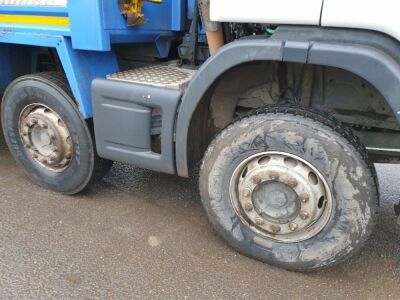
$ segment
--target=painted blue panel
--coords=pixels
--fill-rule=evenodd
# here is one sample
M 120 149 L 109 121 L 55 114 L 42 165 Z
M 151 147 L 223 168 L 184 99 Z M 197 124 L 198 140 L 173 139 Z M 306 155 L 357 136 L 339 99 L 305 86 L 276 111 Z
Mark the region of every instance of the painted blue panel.
M 69 1 L 68 6 L 72 36 L 72 44 L 75 49 L 88 50 L 108 51 L 111 49 L 110 44 L 110 39 L 108 33 L 104 31 L 102 0 L 88 0 L 84 1 Z M 116 3 L 118 1 L 112 1 Z
M 121 14 L 118 1 L 100 0 L 89 0 L 85 1 L 70 1 L 68 7 L 71 25 L 72 39 L 74 49 L 108 51 L 111 49 L 111 42 L 142 42 L 153 41 L 159 36 L 172 34 L 172 31 L 177 31 L 182 30 L 184 24 L 185 10 L 185 5 L 183 0 L 179 1 L 175 0 L 164 0 L 162 4 L 145 3 L 143 10 L 147 21 L 145 25 L 133 27 L 127 27 L 125 18 Z
M 134 43 L 155 42 L 160 53 L 160 57 L 168 57 L 171 41 L 175 35 L 173 31 L 179 31 L 183 29 L 185 17 L 185 1 L 168 0 L 164 0 L 162 4 L 146 3 L 143 7 L 143 11 L 147 23 L 141 26 L 129 27 L 126 24 L 126 20 L 121 14 L 119 8 L 118 1 L 104 1 L 104 28 L 109 32 L 111 43 Z
M 24 40 L 18 37 L 15 39 L 11 38 L 12 43 L 17 43 L 28 44 L 29 40 L 30 34 L 44 34 L 50 36 L 70 36 L 70 27 L 56 26 L 37 25 L 25 24 L 1 23 L 0 25 L 0 34 L 6 37 L 10 37 L 14 32 L 22 36 L 26 35 L 28 38 L 28 40 Z M 34 6 L 18 6 L 14 5 L 12 6 L 0 5 L 0 14 L 32 15 L 58 16 L 62 16 L 64 17 L 68 16 L 67 9 L 66 7 Z M 0 43 L 6 41 L 0 39 Z M 34 38 L 36 41 L 38 40 Z
M 111 43 L 129 43 L 152 42 L 160 39 L 160 37 L 173 36 L 173 31 L 183 31 L 186 14 L 186 0 L 163 0 L 163 4 L 155 4 L 146 2 L 143 9 L 147 22 L 142 26 L 130 27 L 126 26 L 126 20 L 121 14 L 117 0 L 86 0 L 84 1 L 68 1 L 68 7 L 34 6 L 0 6 L 0 14 L 25 14 L 32 15 L 69 16 L 70 20 L 70 28 L 65 28 L 46 26 L 15 24 L 1 24 L 0 28 L 9 31 L 43 32 L 45 34 L 51 34 L 67 36 L 72 36 L 72 44 L 75 49 L 84 50 L 111 51 Z M 161 48 L 168 46 L 169 42 L 164 44 Z
M 178 30 L 183 29 L 175 24 L 182 24 L 185 12 L 181 10 L 185 7 L 181 3 L 185 0 L 165 0 L 160 4 L 145 2 L 142 10 L 147 21 L 145 25 L 133 27 L 127 27 L 125 18 L 121 14 L 118 3 L 117 1 L 102 0 L 104 9 L 104 28 L 108 30 L 122 29 L 126 30 L 132 34 L 141 34 L 142 31 L 153 31 L 157 32 L 162 31 L 169 31 L 173 30 L 174 23 Z M 173 14 L 179 19 L 173 20 Z
M 180 0 L 182 1 L 172 1 L 172 20 L 171 29 L 175 31 L 180 31 L 184 30 L 185 20 L 186 16 L 185 12 L 186 10 L 186 1 L 184 0 Z
M 22 14 L 35 15 L 60 16 L 66 16 L 68 13 L 67 7 L 57 6 L 24 6 L 18 5 L 20 6 L 12 5 L 1 5 L 0 8 L 0 14 L 19 14 L 24 15 Z
M 91 84 L 94 78 L 105 78 L 106 75 L 119 71 L 117 60 L 113 51 L 101 52 L 78 50 L 74 50 L 72 47 L 72 43 L 70 38 L 65 38 L 57 47 L 58 54 L 71 87 L 71 89 L 79 105 L 79 108 L 82 114 L 86 118 L 93 117 L 91 97 Z
M 162 36 L 158 36 L 155 41 L 159 54 L 161 58 L 167 58 L 170 52 L 171 45 L 172 41 L 172 37 L 170 36 L 164 36 L 160 35 Z
M 62 34 L 67 35 L 69 29 L 67 28 L 63 30 L 57 27 L 46 27 L 36 26 L 32 27 L 16 26 L 8 27 L 5 25 L 0 27 L 0 44 L 3 43 L 17 44 L 37 46 L 50 47 L 57 47 L 57 44 L 63 39 Z
M 187 2 L 187 18 L 189 19 L 193 19 L 194 13 L 194 9 L 196 4 L 196 0 L 186 0 Z
M 7 44 L 0 44 L 0 64 L 1 68 L 0 77 L 0 93 L 3 93 L 4 91 L 11 82 L 18 77 L 32 72 L 32 65 L 31 61 L 32 55 L 32 47 L 28 47 L 19 45 Z

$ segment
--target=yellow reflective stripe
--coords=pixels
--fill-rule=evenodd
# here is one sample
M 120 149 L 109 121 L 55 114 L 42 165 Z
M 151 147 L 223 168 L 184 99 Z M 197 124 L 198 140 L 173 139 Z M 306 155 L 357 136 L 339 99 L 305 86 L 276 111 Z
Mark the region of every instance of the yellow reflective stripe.
M 38 25 L 61 26 L 69 26 L 70 22 L 68 17 L 45 16 L 20 15 L 4 15 L 0 14 L 0 23 L 6 23 L 23 24 Z

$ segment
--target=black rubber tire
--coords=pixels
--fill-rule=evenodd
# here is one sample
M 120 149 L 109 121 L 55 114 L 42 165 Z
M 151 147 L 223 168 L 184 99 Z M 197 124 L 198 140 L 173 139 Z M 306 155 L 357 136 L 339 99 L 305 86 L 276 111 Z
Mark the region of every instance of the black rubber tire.
M 17 79 L 9 85 L 4 94 L 2 104 L 2 126 L 5 138 L 11 153 L 27 174 L 36 184 L 54 191 L 70 195 L 79 193 L 92 183 L 102 178 L 112 166 L 112 162 L 98 157 L 93 139 L 91 122 L 84 120 L 75 103 L 67 81 L 63 73 L 50 72 L 24 76 Z M 25 150 L 19 134 L 18 124 L 20 115 L 24 108 L 33 103 L 44 104 L 56 112 L 62 119 L 70 132 L 75 151 L 71 165 L 65 171 L 57 173 L 50 171 L 36 163 Z
M 299 107 L 269 107 L 237 120 L 220 133 L 209 146 L 202 163 L 199 182 L 202 201 L 209 218 L 216 230 L 230 245 L 241 253 L 273 265 L 294 271 L 309 272 L 324 269 L 345 261 L 363 247 L 374 228 L 378 201 L 378 195 L 375 169 L 368 161 L 365 149 L 358 139 L 353 135 L 352 131 L 330 116 L 320 112 Z M 310 239 L 295 243 L 283 243 L 257 235 L 244 224 L 236 214 L 229 195 L 229 182 L 236 167 L 247 158 L 255 154 L 267 151 L 277 151 L 289 153 L 302 158 L 310 163 L 323 175 L 331 189 L 335 203 L 331 217 L 328 223 L 320 233 Z M 260 243 L 269 247 L 261 247 Z M 256 245 L 254 238 L 258 240 Z

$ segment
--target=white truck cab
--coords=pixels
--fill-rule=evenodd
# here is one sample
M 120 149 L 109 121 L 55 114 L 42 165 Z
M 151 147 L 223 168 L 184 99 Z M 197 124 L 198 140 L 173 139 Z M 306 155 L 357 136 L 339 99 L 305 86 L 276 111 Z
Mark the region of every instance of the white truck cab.
M 211 17 L 214 21 L 229 22 L 265 23 L 282 24 L 309 25 L 320 25 L 325 27 L 352 28 L 373 30 L 385 33 L 399 40 L 400 40 L 400 20 L 397 13 L 399 9 L 398 2 L 390 0 L 383 0 L 378 2 L 370 0 L 310 0 L 306 1 L 286 0 L 275 1 L 261 0 L 248 0 L 245 2 L 238 0 L 223 0 L 211 1 Z

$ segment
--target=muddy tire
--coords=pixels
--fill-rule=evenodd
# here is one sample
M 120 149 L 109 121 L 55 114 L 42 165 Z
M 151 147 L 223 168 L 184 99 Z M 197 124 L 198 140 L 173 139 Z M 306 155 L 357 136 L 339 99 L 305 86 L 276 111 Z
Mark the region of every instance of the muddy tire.
M 27 174 L 35 183 L 51 190 L 65 194 L 75 194 L 80 192 L 91 184 L 103 177 L 112 166 L 112 162 L 99 158 L 96 152 L 91 121 L 87 121 L 83 119 L 75 103 L 66 78 L 62 73 L 51 72 L 24 76 L 17 79 L 11 83 L 5 92 L 2 103 L 2 126 L 5 138 L 11 153 Z
M 363 247 L 374 228 L 378 198 L 375 170 L 368 160 L 365 148 L 349 129 L 333 118 L 323 113 L 297 107 L 272 107 L 258 111 L 235 122 L 220 133 L 211 144 L 203 160 L 200 175 L 200 190 L 203 204 L 210 220 L 217 231 L 227 243 L 241 253 L 273 265 L 296 271 L 307 272 L 320 270 L 343 262 Z

